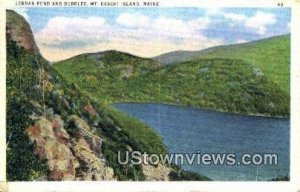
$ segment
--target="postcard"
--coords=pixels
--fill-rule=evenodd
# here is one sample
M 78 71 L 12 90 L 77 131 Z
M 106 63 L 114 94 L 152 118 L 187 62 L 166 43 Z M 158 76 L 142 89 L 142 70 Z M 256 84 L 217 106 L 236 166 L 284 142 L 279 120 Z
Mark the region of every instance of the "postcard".
M 299 89 L 300 67 L 299 48 L 300 42 L 300 1 L 210 1 L 154 1 L 50 0 L 5 0 L 1 5 L 1 116 L 0 191 L 186 191 L 271 191 L 294 192 L 300 190 L 300 118 L 300 93 Z

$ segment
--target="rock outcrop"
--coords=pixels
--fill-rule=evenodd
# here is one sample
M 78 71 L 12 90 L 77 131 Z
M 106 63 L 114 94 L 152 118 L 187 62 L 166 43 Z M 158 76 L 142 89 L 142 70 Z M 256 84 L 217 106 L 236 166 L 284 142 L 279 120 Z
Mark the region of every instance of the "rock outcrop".
M 20 47 L 24 47 L 28 52 L 32 54 L 36 54 L 39 53 L 38 47 L 36 46 L 34 38 L 30 26 L 26 20 L 13 11 L 11 10 L 7 10 L 6 12 L 7 16 L 6 27 L 6 34 L 8 34 Z
M 157 166 L 149 165 L 142 165 L 144 176 L 145 174 L 146 180 L 153 181 L 169 181 L 169 175 L 171 171 L 171 167 L 170 169 L 167 165 L 163 165 L 159 163 Z
M 46 160 L 50 171 L 50 176 L 48 177 L 52 180 L 75 180 L 75 170 L 79 165 L 79 163 L 73 155 L 70 149 L 68 141 L 69 135 L 64 131 L 62 127 L 56 128 L 53 127 L 54 122 L 58 120 L 50 121 L 42 117 L 40 119 L 36 120 L 35 124 L 27 128 L 27 133 L 31 141 L 35 143 L 35 147 L 34 154 L 40 158 Z
M 49 179 L 54 180 L 115 180 L 113 169 L 105 165 L 105 161 L 100 158 L 101 138 L 93 134 L 85 121 L 79 117 L 74 115 L 69 118 L 68 126 L 69 133 L 66 131 L 64 123 L 60 116 L 56 114 L 51 114 L 52 110 L 48 108 L 46 116 L 47 118 L 40 116 L 41 117 L 31 116 L 31 118 L 35 121 L 34 125 L 28 127 L 26 131 L 31 141 L 35 143 L 35 147 L 34 154 L 40 158 L 46 160 L 50 171 Z
M 172 169 L 169 165 L 165 165 L 161 163 L 156 164 L 158 165 L 144 164 L 142 164 L 142 169 L 145 176 L 146 180 L 153 181 L 169 181 L 169 175 Z M 144 158 L 143 163 L 145 159 L 144 159 L 145 157 L 143 157 L 143 160 Z

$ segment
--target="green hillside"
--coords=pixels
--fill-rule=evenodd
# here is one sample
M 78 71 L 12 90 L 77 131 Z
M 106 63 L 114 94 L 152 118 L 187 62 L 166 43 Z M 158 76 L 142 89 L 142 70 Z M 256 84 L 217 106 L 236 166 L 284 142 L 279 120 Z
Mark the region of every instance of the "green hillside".
M 264 115 L 269 116 L 287 116 L 289 113 L 289 98 L 287 94 L 281 90 L 261 72 L 261 70 L 254 65 L 241 60 L 221 59 L 200 59 L 166 67 L 152 74 L 130 80 L 123 92 L 130 94 L 135 93 L 137 89 L 141 96 L 136 98 L 148 97 L 147 100 L 159 102 L 164 102 L 194 106 L 199 106 L 220 111 L 248 114 Z
M 148 165 L 152 168 L 132 164 L 122 165 L 117 162 L 118 151 L 122 152 L 120 157 L 124 160 L 126 151 L 136 151 L 159 154 L 168 152 L 159 135 L 147 125 L 120 112 L 110 107 L 104 106 L 91 96 L 97 88 L 86 90 L 82 90 L 76 85 L 65 80 L 39 53 L 37 49 L 30 49 L 36 47 L 29 26 L 24 19 L 13 11 L 7 11 L 7 74 L 6 79 L 7 91 L 7 120 L 6 130 L 7 150 L 7 181 L 28 181 L 37 180 L 41 181 L 50 180 L 60 181 L 65 180 L 133 180 L 171 180 L 175 179 L 186 180 L 208 180 L 208 178 L 182 170 L 178 167 L 172 165 L 156 166 Z M 132 76 L 145 73 L 149 70 L 157 69 L 157 63 L 150 60 L 145 60 L 144 67 L 132 70 L 128 75 Z M 141 59 L 129 56 L 125 54 L 115 60 L 119 62 L 124 58 L 130 57 L 134 63 Z M 21 28 L 12 25 L 20 24 L 28 27 L 28 33 L 20 33 Z M 87 75 L 84 72 L 76 75 L 79 77 Z M 110 74 L 117 70 L 108 69 Z M 94 82 L 93 86 L 100 85 Z M 87 69 L 92 68 L 87 65 Z
M 91 95 L 100 100 L 104 103 L 110 103 L 112 100 L 112 98 L 123 98 L 123 94 L 121 89 L 123 89 L 129 79 L 136 77 L 141 76 L 159 69 L 160 65 L 159 63 L 150 59 L 145 59 L 141 58 L 125 53 L 114 51 L 106 51 L 106 52 L 86 54 L 80 55 L 64 61 L 55 64 L 54 67 L 70 82 L 78 84 L 80 88 L 91 93 Z
M 78 57 L 58 63 L 57 62 L 54 66 L 67 80 L 78 85 L 82 89 L 90 92 L 93 97 L 98 99 L 102 103 L 109 104 L 117 102 L 155 102 L 195 106 L 221 111 L 255 115 L 278 116 L 288 116 L 289 112 L 289 95 L 283 91 L 262 72 L 260 68 L 253 64 L 242 60 L 224 59 L 199 59 L 174 65 L 166 66 L 158 69 L 152 67 L 144 73 L 140 73 L 127 78 L 121 78 L 122 70 L 117 72 L 115 69 L 121 69 L 125 66 L 129 65 L 132 60 L 129 56 L 120 62 L 109 65 L 107 60 L 97 60 L 84 59 L 90 57 L 89 54 Z M 113 58 L 124 57 L 124 53 L 114 52 Z M 105 68 L 96 67 L 98 62 L 104 64 Z
M 272 81 L 276 84 L 284 91 L 288 94 L 290 93 L 290 35 L 284 35 L 252 42 L 240 44 L 223 46 L 215 47 L 199 51 L 190 52 L 186 51 L 182 51 L 172 52 L 153 58 L 158 61 L 165 65 L 174 64 L 181 62 L 188 61 L 201 58 L 220 58 L 241 59 L 253 64 L 260 68 L 265 75 Z

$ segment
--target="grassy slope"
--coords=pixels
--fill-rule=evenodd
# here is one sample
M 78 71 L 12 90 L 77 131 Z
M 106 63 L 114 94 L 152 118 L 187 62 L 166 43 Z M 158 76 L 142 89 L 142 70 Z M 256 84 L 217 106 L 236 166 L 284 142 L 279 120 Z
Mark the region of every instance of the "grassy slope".
M 290 90 L 289 81 L 290 83 L 290 35 L 282 35 L 284 36 L 279 36 L 261 40 L 247 43 L 232 45 L 215 47 L 200 51 L 190 52 L 175 52 L 175 55 L 173 52 L 165 54 L 155 58 L 157 60 L 159 60 L 166 64 L 176 63 L 185 61 L 192 60 L 199 58 L 221 58 L 242 59 L 249 62 L 254 64 L 261 69 L 266 76 L 288 94 L 289 94 Z

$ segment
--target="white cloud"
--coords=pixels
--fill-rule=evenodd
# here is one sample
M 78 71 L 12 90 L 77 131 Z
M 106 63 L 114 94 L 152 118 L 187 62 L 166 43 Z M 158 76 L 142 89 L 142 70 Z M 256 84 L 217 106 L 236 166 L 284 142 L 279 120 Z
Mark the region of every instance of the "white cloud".
M 149 26 L 150 22 L 150 18 L 146 16 L 140 14 L 136 14 L 122 13 L 116 20 L 116 22 L 121 25 L 128 27 L 145 27 Z
M 56 17 L 49 20 L 46 26 L 35 34 L 38 45 L 43 55 L 49 60 L 54 61 L 68 58 L 77 54 L 87 52 L 92 52 L 103 51 L 111 49 L 127 52 L 140 56 L 147 57 L 152 57 L 167 52 L 177 50 L 198 50 L 213 46 L 222 44 L 224 42 L 219 39 L 211 39 L 203 35 L 203 30 L 209 28 L 212 22 L 208 17 L 201 17 L 187 21 L 179 19 L 163 17 L 153 18 L 142 15 L 125 13 L 116 18 L 116 23 L 107 23 L 104 18 L 98 17 L 83 18 L 79 17 L 70 18 L 64 17 Z M 78 46 L 79 43 L 83 46 Z
M 29 21 L 29 15 L 27 13 L 27 8 L 15 7 L 12 8 L 12 9 L 19 14 L 25 18 L 25 20 Z
M 277 21 L 276 16 L 270 13 L 264 12 L 259 11 L 253 16 L 247 19 L 245 23 L 245 26 L 250 29 L 255 30 L 257 34 L 261 35 L 265 35 L 267 31 L 267 27 L 276 23 Z
M 213 7 L 208 7 L 206 10 L 206 15 L 209 16 L 217 16 L 223 13 L 222 9 L 218 7 L 212 6 Z
M 224 18 L 229 19 L 236 22 L 242 22 L 246 20 L 247 18 L 246 16 L 242 14 L 230 13 L 223 13 Z
M 146 16 L 139 14 L 134 14 L 124 13 L 119 16 L 116 20 L 117 23 L 123 26 L 131 28 L 137 28 L 138 32 L 149 33 L 153 33 L 153 35 L 157 34 L 161 36 L 184 38 L 189 35 L 193 34 L 194 35 L 198 35 L 196 34 L 199 30 L 203 30 L 208 28 L 211 23 L 210 19 L 206 17 L 201 17 L 190 21 L 186 21 L 179 19 L 162 17 L 156 18 L 150 18 Z
M 98 39 L 103 38 L 105 33 L 104 28 L 106 22 L 104 18 L 100 17 L 92 17 L 86 18 L 76 17 L 72 18 L 64 17 L 54 17 L 49 20 L 45 28 L 35 34 L 37 42 L 44 45 L 49 44 L 60 44 L 60 43 L 78 40 L 83 41 Z
M 160 36 L 169 37 L 176 37 L 185 38 L 192 33 L 193 33 L 192 28 L 191 28 L 182 20 L 170 18 L 158 18 L 153 22 L 153 26 L 152 26 L 155 32 L 156 31 Z
M 272 14 L 267 12 L 258 11 L 252 16 L 247 16 L 243 14 L 230 13 L 222 12 L 222 14 L 224 18 L 229 20 L 233 22 L 229 24 L 232 26 L 241 25 L 242 25 L 248 29 L 249 29 L 258 34 L 259 35 L 264 35 L 267 33 L 268 27 L 276 23 L 277 21 L 276 17 Z
M 241 43 L 246 43 L 248 41 L 244 39 L 239 39 L 235 41 L 237 42 L 236 43 L 240 44 Z
M 192 20 L 187 23 L 188 26 L 197 30 L 202 30 L 206 29 L 210 27 L 212 23 L 211 19 L 207 17 L 199 17 L 199 18 Z

